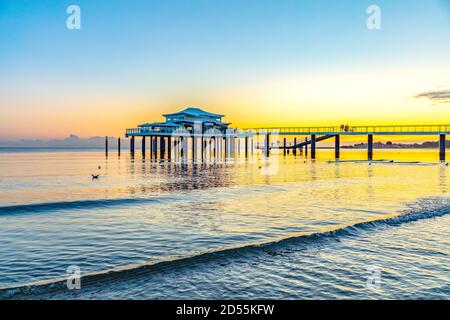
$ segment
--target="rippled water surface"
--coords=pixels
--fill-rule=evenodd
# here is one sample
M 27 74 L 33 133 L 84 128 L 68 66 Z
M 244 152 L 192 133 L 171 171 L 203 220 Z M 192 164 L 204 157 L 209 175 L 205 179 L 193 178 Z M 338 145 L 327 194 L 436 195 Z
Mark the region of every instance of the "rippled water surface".
M 159 160 L 142 159 L 138 153 L 133 160 L 127 153 L 119 157 L 113 153 L 106 159 L 102 152 L 0 152 L 0 289 L 1 298 L 198 298 L 450 298 L 450 199 L 448 195 L 449 166 L 436 162 L 437 150 L 407 150 L 375 151 L 377 159 L 395 159 L 395 163 L 331 162 L 332 151 L 320 150 L 316 162 L 301 156 L 273 154 L 268 162 L 261 156 L 230 161 L 182 164 Z M 70 293 L 58 279 L 67 277 L 66 269 L 72 265 L 79 266 L 84 276 L 82 290 Z M 380 288 L 368 285 L 369 269 L 380 271 Z M 342 159 L 364 159 L 365 151 L 343 150 Z M 91 180 L 91 174 L 101 174 L 98 180 Z M 34 283 L 30 290 L 22 287 Z

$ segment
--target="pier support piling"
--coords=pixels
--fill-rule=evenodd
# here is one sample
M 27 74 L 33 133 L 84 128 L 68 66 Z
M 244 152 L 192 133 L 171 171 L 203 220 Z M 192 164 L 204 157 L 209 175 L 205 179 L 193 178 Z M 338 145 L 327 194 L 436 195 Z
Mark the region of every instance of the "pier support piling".
M 106 135 L 105 140 L 105 154 L 107 158 L 108 155 L 108 138 Z
M 192 160 L 195 161 L 196 159 L 196 139 L 193 135 L 192 137 Z
M 135 139 L 135 137 L 133 136 L 131 137 L 130 146 L 130 152 L 133 156 L 134 155 Z
M 145 158 L 146 145 L 145 136 L 142 136 L 142 157 Z
M 120 156 L 121 150 L 121 140 L 119 136 L 118 138 L 118 156 Z
M 284 138 L 283 141 L 283 153 L 285 157 L 286 155 L 286 150 L 287 152 L 286 147 L 286 138 Z
M 248 137 L 245 137 L 245 158 L 249 157 L 248 156 Z
M 163 159 L 165 154 L 165 138 L 166 137 L 162 136 L 160 138 L 160 159 Z
M 444 134 L 440 134 L 439 145 L 440 150 L 439 155 L 440 162 L 441 161 L 445 161 L 446 157 L 446 135 Z
M 297 139 L 295 136 L 294 140 L 293 153 L 293 155 L 296 155 L 297 151 L 297 146 L 296 148 L 297 143 Z
M 306 136 L 305 140 L 306 144 L 305 145 L 305 155 L 307 158 L 308 154 L 308 139 Z
M 374 135 L 370 134 L 368 136 L 368 160 L 371 161 L 373 160 L 373 136 Z
M 270 153 L 270 135 L 268 132 L 265 137 L 265 153 L 266 157 L 268 157 Z
M 149 140 L 149 149 L 150 159 L 154 158 L 153 157 L 153 139 L 150 135 Z
M 228 138 L 224 137 L 223 140 L 224 156 L 226 160 L 228 157 Z
M 316 135 L 314 134 L 312 135 L 311 136 L 311 159 L 316 159 Z
M 339 159 L 340 157 L 340 135 L 336 135 L 335 138 L 335 159 Z
M 170 161 L 172 154 L 172 145 L 171 136 L 168 136 L 167 141 L 168 148 L 167 149 L 168 154 L 168 158 Z
M 207 139 L 207 146 L 208 152 L 207 150 L 208 155 L 207 153 L 207 158 L 211 159 L 212 157 L 212 146 L 213 142 L 212 138 L 208 138 L 210 139 Z
M 153 154 L 156 160 L 157 156 L 157 137 L 152 138 L 153 141 L 152 146 L 153 150 L 152 148 L 152 151 Z
M 203 163 L 204 159 L 204 154 L 206 149 L 205 146 L 205 141 L 203 137 L 203 135 L 200 139 L 201 145 L 201 160 Z
M 180 148 L 180 158 L 181 158 L 183 162 L 184 160 L 184 159 L 186 151 L 185 146 L 185 142 L 183 137 L 180 137 L 180 142 L 179 140 Z

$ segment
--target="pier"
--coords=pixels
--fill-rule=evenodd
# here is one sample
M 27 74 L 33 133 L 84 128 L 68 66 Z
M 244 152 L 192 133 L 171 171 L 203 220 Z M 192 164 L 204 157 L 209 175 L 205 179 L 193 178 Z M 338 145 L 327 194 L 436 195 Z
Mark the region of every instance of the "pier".
M 311 159 L 316 159 L 318 143 L 325 140 L 334 139 L 334 154 L 337 161 L 341 155 L 341 137 L 350 136 L 366 136 L 367 146 L 367 161 L 373 160 L 374 154 L 374 136 L 435 136 L 439 144 L 439 161 L 446 161 L 446 136 L 450 134 L 450 125 L 422 125 L 356 126 L 298 127 L 276 127 L 254 128 L 230 128 L 228 123 L 222 122 L 223 115 L 210 113 L 197 108 L 188 108 L 180 112 L 164 115 L 166 122 L 147 123 L 134 128 L 126 129 L 125 137 L 130 139 L 130 152 L 133 156 L 135 152 L 135 139 L 138 137 L 142 139 L 142 154 L 145 158 L 146 148 L 146 138 L 148 138 L 150 147 L 150 158 L 156 158 L 159 144 L 159 158 L 178 158 L 187 159 L 189 151 L 192 159 L 222 158 L 227 159 L 235 157 L 236 152 L 241 154 L 241 144 L 243 143 L 244 154 L 246 158 L 257 149 L 262 151 L 266 157 L 270 157 L 270 151 L 276 149 L 282 149 L 285 156 L 291 149 L 294 156 L 299 152 L 308 156 L 308 147 Z M 287 145 L 287 137 L 293 138 L 293 144 Z M 275 145 L 270 141 L 276 141 Z M 190 144 L 190 151 L 187 145 Z

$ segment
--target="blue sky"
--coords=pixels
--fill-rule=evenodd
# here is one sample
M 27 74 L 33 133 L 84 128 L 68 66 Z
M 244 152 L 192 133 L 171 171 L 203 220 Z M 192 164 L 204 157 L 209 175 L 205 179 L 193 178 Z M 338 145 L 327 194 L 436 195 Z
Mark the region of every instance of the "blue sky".
M 431 78 L 422 91 L 447 88 L 446 75 L 449 80 L 450 34 L 450 0 L 374 1 L 226 0 L 153 1 L 93 0 L 88 1 L 22 0 L 1 0 L 0 5 L 0 84 L 5 90 L 0 95 L 3 128 L 9 124 L 8 131 L 0 131 L 0 136 L 58 136 L 67 133 L 60 128 L 54 132 L 39 127 L 39 123 L 29 117 L 31 113 L 40 113 L 71 128 L 70 121 L 79 109 L 99 117 L 107 111 L 109 115 L 102 129 L 111 127 L 115 134 L 119 129 L 119 119 L 131 122 L 147 115 L 152 116 L 175 109 L 180 104 L 206 104 L 209 110 L 235 114 L 239 123 L 265 124 L 268 112 L 274 108 L 269 97 L 263 101 L 268 111 L 259 118 L 246 119 L 261 102 L 254 85 L 260 85 L 263 91 L 285 85 L 294 77 L 326 77 L 332 74 L 353 74 L 366 73 L 368 78 L 379 70 L 407 70 L 426 68 L 419 76 Z M 301 110 L 302 103 L 318 108 L 325 102 L 320 100 L 319 94 L 328 95 L 330 87 L 313 88 L 319 102 L 301 96 L 276 107 L 291 113 L 294 101 Z M 82 29 L 71 31 L 65 28 L 66 9 L 69 4 L 79 5 L 82 13 Z M 366 28 L 366 7 L 376 3 L 382 11 L 382 31 L 371 31 Z M 340 106 L 350 98 L 339 100 L 338 93 L 335 114 L 343 112 Z M 86 126 L 86 134 L 95 132 L 93 123 Z M 441 108 L 430 121 L 443 117 Z M 246 106 L 250 109 L 248 113 L 238 111 Z M 232 94 L 238 107 L 233 107 Z M 405 90 L 404 97 L 412 93 Z M 27 126 L 33 130 L 21 130 Z M 64 104 L 67 112 L 60 109 Z

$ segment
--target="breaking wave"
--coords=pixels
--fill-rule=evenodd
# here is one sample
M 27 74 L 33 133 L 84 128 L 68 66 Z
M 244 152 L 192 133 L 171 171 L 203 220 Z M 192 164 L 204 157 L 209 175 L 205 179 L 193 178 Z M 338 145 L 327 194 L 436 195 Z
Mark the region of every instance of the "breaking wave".
M 161 203 L 168 200 L 174 200 L 176 197 L 171 197 L 157 196 L 159 197 L 145 198 L 129 198 L 107 199 L 83 200 L 39 203 L 4 206 L 0 207 L 0 215 L 22 213 L 34 213 L 63 210 L 77 210 L 94 208 L 127 205 L 135 205 L 154 202 L 155 203 Z

